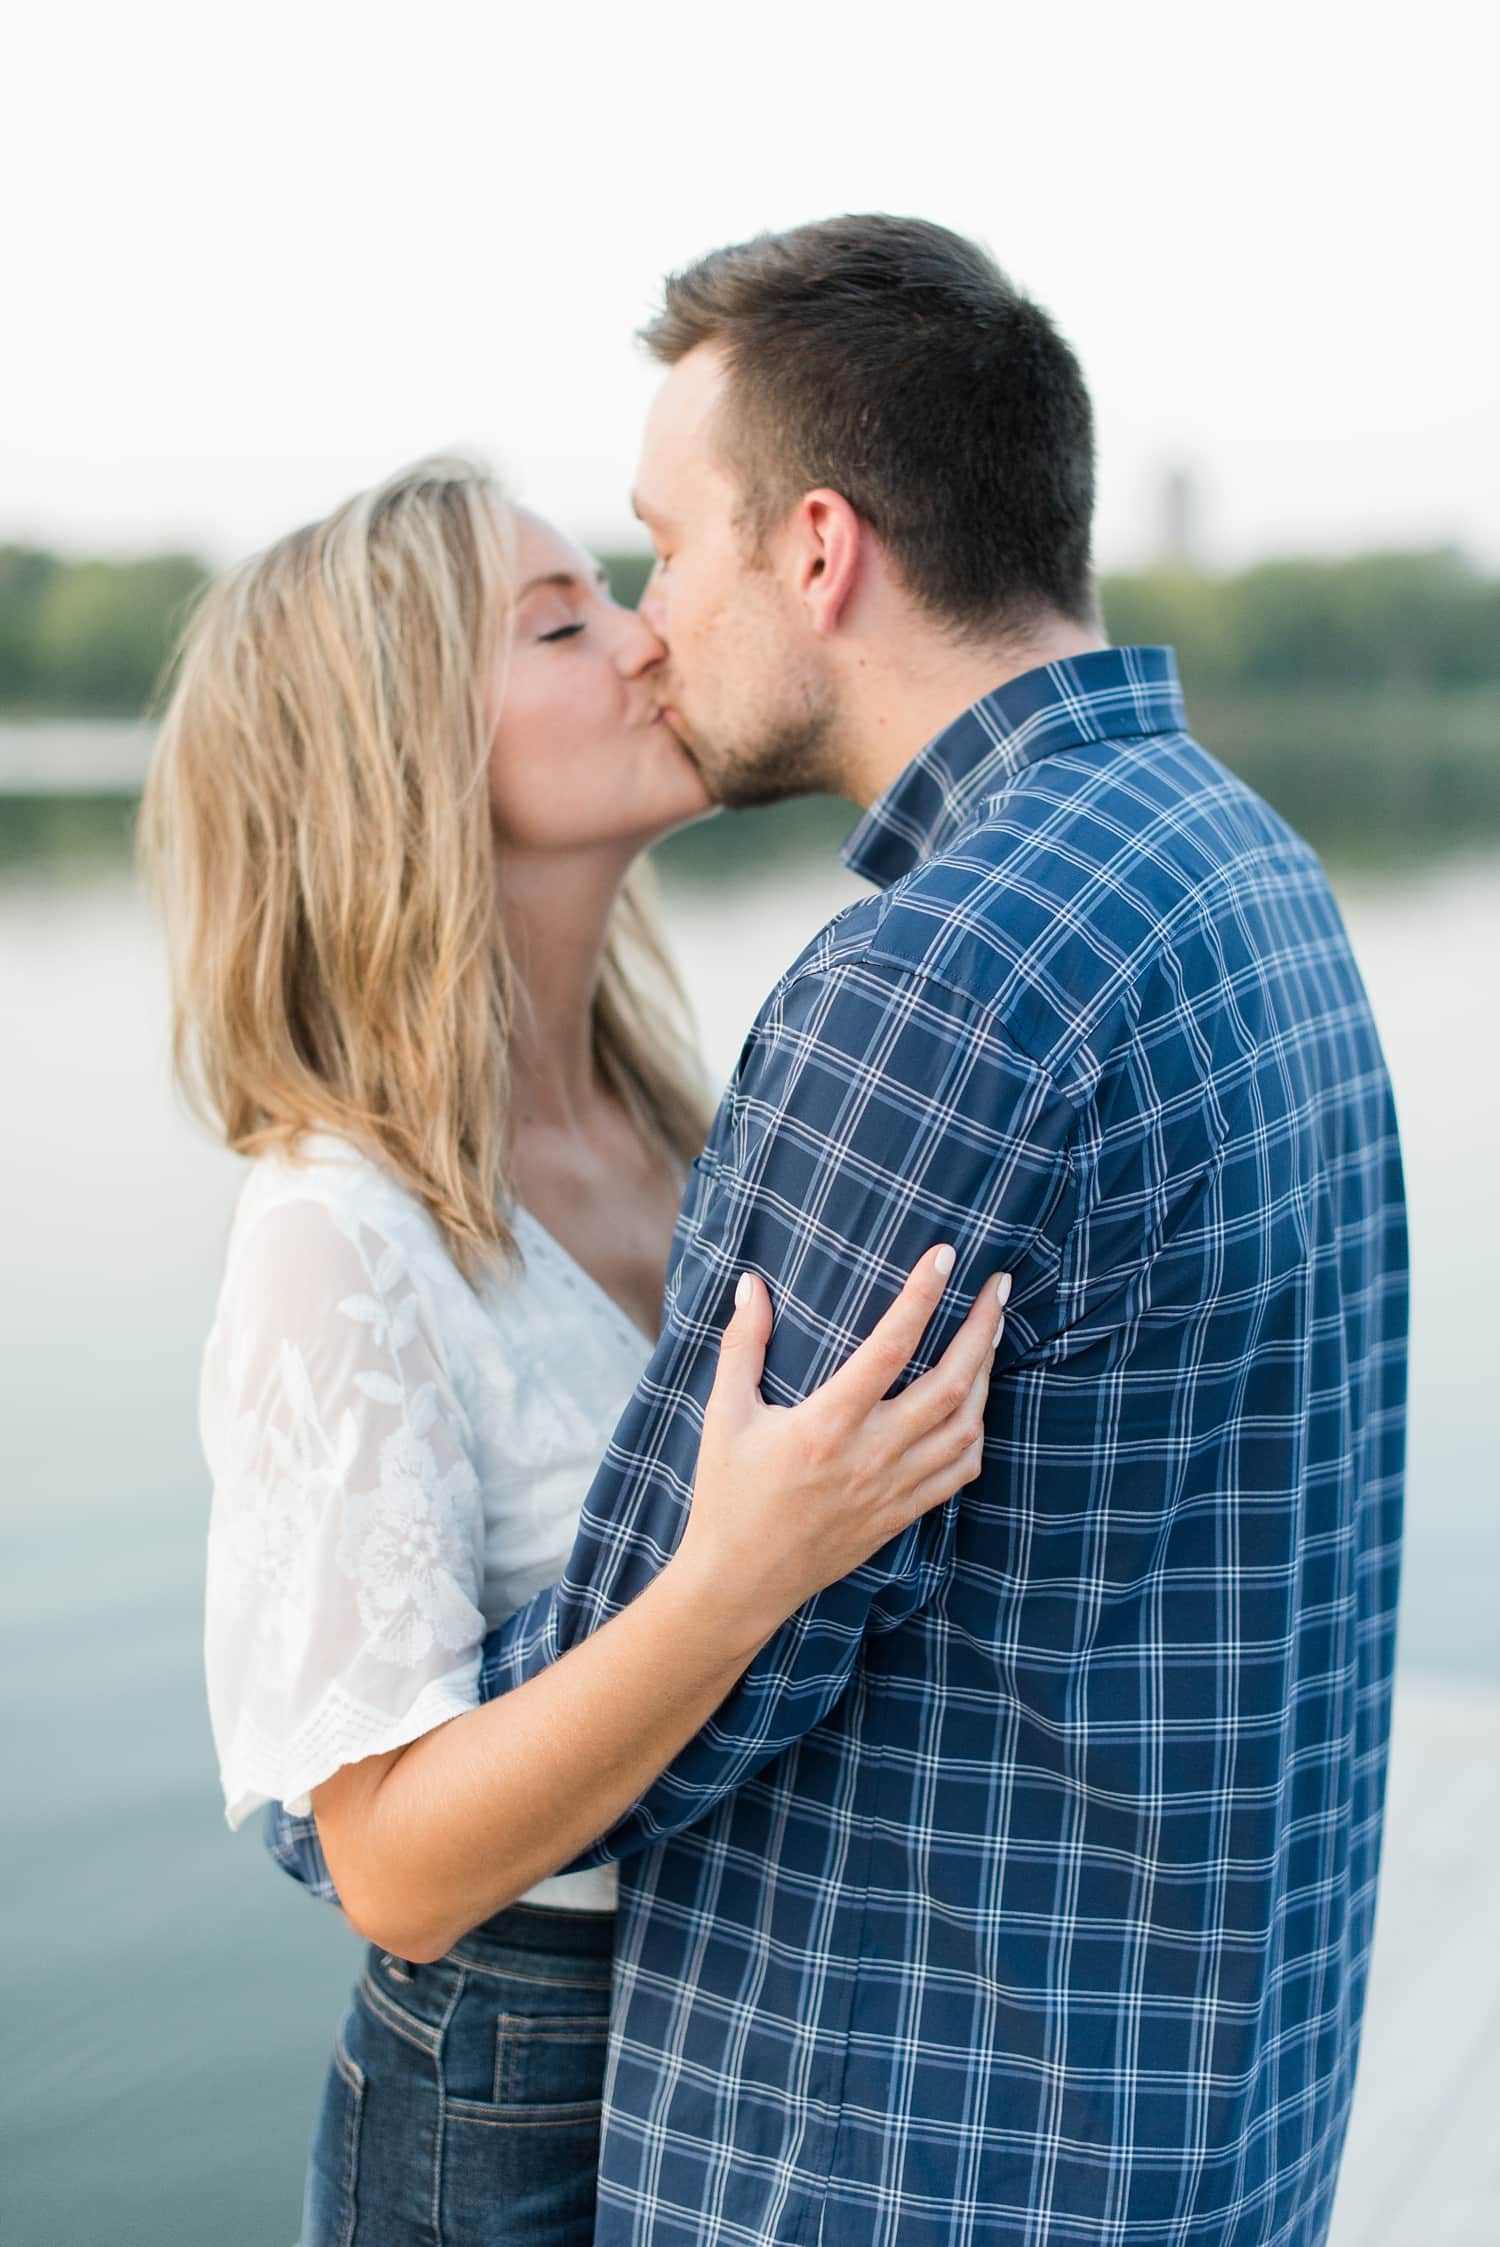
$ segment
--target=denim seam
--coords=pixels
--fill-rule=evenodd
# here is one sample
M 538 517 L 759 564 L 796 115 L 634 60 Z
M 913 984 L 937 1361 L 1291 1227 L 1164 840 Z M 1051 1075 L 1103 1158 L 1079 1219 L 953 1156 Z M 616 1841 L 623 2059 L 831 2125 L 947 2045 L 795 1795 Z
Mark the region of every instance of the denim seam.
M 460 1970 L 438 2028 L 437 2044 L 432 2055 L 436 2086 L 437 2115 L 432 2186 L 432 2235 L 437 2247 L 442 2247 L 442 2180 L 446 2152 L 447 2100 L 445 2077 L 445 2038 L 465 1986 L 465 1974 Z
M 358 1994 L 377 2021 L 411 2044 L 430 2059 L 437 2056 L 442 2029 L 435 2029 L 406 2013 L 389 1999 L 367 1973 L 358 1986 Z
M 606 2038 L 608 2031 L 608 2014 L 539 2017 L 501 2012 L 497 2017 L 496 2047 L 492 2084 L 495 2105 L 514 2105 L 514 2065 L 517 2045 L 523 2042 L 565 2043 Z
M 553 1987 L 561 1987 L 608 1992 L 611 1985 L 610 1975 L 578 1976 L 554 1975 L 491 1965 L 456 1947 L 448 1953 L 449 1959 L 470 1971 L 490 1978 Z
M 365 2085 L 364 2071 L 348 2053 L 342 2024 L 335 2037 L 334 2054 L 335 2066 L 346 2089 L 341 2186 L 343 2206 L 338 2247 L 352 2247 L 357 2219 L 358 2168 Z
M 577 2127 L 598 2121 L 602 2114 L 603 2101 L 580 2102 L 564 2107 L 517 2108 L 505 2114 L 478 2102 L 468 2102 L 454 2099 L 447 2102 L 453 2121 L 479 2126 L 504 2129 L 513 2128 Z

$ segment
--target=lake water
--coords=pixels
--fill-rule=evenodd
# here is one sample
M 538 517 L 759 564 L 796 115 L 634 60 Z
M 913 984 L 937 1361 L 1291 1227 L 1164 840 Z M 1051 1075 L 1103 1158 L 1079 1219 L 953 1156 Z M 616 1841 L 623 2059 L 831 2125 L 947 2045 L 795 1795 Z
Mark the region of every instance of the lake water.
M 108 862 L 67 878 L 13 867 L 0 886 L 0 1006 L 8 1063 L 0 1185 L 0 1383 L 4 1394 L 0 1687 L 7 1713 L 4 1783 L 10 1932 L 0 1972 L 0 2236 L 9 2247 L 283 2247 L 295 2237 L 305 2134 L 356 1952 L 352 1937 L 269 1868 L 254 1834 L 224 1831 L 202 1698 L 199 1606 L 206 1495 L 193 1424 L 196 1370 L 238 1171 L 176 1109 L 167 1090 L 161 965 L 155 931 L 123 872 Z M 1499 1682 L 1500 1491 L 1495 1470 L 1497 1370 L 1500 861 L 1484 856 L 1392 879 L 1340 885 L 1395 1074 L 1407 1149 L 1413 1227 L 1415 1320 L 1409 1535 L 1401 1661 L 1413 1670 Z M 727 1071 L 757 1000 L 806 935 L 857 888 L 836 867 L 801 864 L 708 887 L 675 882 L 669 916 L 713 1065 Z

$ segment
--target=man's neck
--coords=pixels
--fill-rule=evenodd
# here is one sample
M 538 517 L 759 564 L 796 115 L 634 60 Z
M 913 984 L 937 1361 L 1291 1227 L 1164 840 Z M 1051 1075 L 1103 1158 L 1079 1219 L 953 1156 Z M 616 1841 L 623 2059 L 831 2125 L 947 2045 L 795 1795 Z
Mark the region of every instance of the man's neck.
M 867 810 L 928 742 L 980 698 L 1028 671 L 1107 646 L 1101 627 L 1054 617 L 1032 632 L 980 646 L 960 646 L 936 634 L 914 633 L 904 644 L 857 657 L 846 704 L 847 724 L 839 761 L 842 793 Z

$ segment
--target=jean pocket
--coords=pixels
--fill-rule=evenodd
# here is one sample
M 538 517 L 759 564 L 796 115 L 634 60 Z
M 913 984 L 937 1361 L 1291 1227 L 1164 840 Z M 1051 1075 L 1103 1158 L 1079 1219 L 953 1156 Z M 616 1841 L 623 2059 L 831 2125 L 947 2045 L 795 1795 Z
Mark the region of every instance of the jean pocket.
M 500 2236 L 538 2243 L 538 2247 L 592 2247 L 608 2020 L 604 2013 L 523 2015 L 502 2012 L 494 2017 L 493 2097 L 487 2104 L 450 2096 L 446 2101 L 442 2192 L 442 2247 L 491 2247 Z M 504 2229 L 497 2229 L 497 2210 L 504 2210 Z
M 596 2112 L 602 2093 L 609 2016 L 603 2013 L 523 2015 L 502 2012 L 497 2016 L 492 2099 L 497 2106 L 523 2110 L 577 2109 L 581 2120 L 591 2106 Z
M 529 2247 L 593 2247 L 602 2107 L 598 2099 L 527 2105 L 481 2104 L 451 2098 L 446 2104 L 441 2189 L 441 2247 L 494 2247 L 500 2239 L 529 2242 Z
M 365 2092 L 365 2074 L 348 2052 L 346 2027 L 341 2026 L 335 2042 L 313 2139 L 306 2182 L 300 2247 L 355 2247 L 359 2154 Z

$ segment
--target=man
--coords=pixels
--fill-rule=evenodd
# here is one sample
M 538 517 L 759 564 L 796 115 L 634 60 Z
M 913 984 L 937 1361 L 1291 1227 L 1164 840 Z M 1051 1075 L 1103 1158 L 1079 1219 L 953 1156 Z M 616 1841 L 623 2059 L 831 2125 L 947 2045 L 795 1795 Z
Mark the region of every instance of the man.
M 790 1402 L 833 1369 L 933 1238 L 959 1245 L 954 1302 L 988 1269 L 1015 1273 L 981 1480 L 787 1624 L 699 1737 L 593 1854 L 622 1859 L 615 2011 L 596 2235 L 602 2246 L 733 2241 L 821 2247 L 1316 2242 L 1325 2236 L 1353 2079 L 1371 1929 L 1388 1727 L 1404 1411 L 1405 1238 L 1396 1132 L 1381 1054 L 1334 903 L 1312 853 L 1187 736 L 1170 652 L 1105 647 L 1091 583 L 1092 434 L 1088 396 L 1068 345 L 979 249 L 934 225 L 866 216 L 725 249 L 673 280 L 647 340 L 668 371 L 647 428 L 636 497 L 659 560 L 643 609 L 664 641 L 667 715 L 726 803 L 828 789 L 867 806 L 845 857 L 877 886 L 792 965 L 752 1029 L 682 1209 L 661 1342 L 593 1486 L 567 1576 L 489 1640 L 485 1693 L 517 1685 L 634 1596 L 679 1535 L 718 1333 L 739 1271 L 760 1270 L 777 1306 L 765 1395 Z

